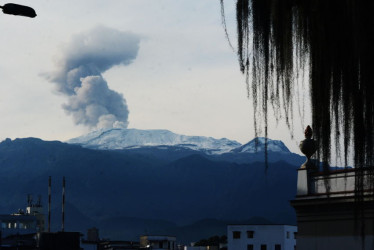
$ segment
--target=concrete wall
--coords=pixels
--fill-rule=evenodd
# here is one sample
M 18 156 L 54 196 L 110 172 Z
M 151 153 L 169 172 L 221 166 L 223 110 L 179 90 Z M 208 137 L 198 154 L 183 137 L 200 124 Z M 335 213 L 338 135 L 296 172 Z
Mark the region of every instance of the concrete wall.
M 356 174 L 364 174 L 364 180 L 370 178 L 366 171 L 360 172 L 354 169 L 333 171 L 329 173 L 311 173 L 308 179 L 312 185 L 312 190 L 309 190 L 308 194 L 299 194 L 291 203 L 296 210 L 298 227 L 297 246 L 297 250 L 311 250 L 317 249 L 321 250 L 334 249 L 344 250 L 359 249 L 374 249 L 374 199 L 372 187 L 368 186 L 364 187 L 365 192 L 359 198 L 355 196 L 354 190 Z M 304 190 L 307 185 L 304 177 L 299 175 L 303 170 L 299 170 L 298 190 Z
M 355 181 L 355 173 L 353 172 L 347 172 L 343 173 L 336 173 L 328 175 L 321 175 L 312 177 L 314 185 L 315 193 L 320 194 L 326 193 L 327 192 L 326 187 L 326 182 L 324 181 L 328 180 L 329 182 L 330 193 L 341 192 L 350 192 L 354 191 Z
M 328 192 L 336 196 L 350 196 L 354 193 L 355 187 L 355 180 L 357 172 L 353 169 L 349 169 L 333 171 L 329 173 L 325 173 L 319 172 L 313 173 L 303 168 L 298 169 L 297 194 L 299 196 L 305 196 L 313 194 L 318 195 L 323 195 Z M 369 186 L 370 181 L 368 181 L 369 175 L 367 175 L 367 171 L 363 171 L 362 173 L 364 177 L 364 183 L 367 185 L 363 188 L 366 190 L 373 188 Z

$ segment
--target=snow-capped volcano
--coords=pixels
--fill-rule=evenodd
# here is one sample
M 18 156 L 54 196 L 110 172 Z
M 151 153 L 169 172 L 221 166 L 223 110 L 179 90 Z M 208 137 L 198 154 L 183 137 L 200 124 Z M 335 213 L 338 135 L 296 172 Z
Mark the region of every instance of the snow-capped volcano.
M 260 152 L 265 150 L 265 138 L 263 137 L 258 137 L 243 145 L 239 147 L 232 150 L 231 151 L 231 152 L 238 153 L 253 153 Z M 278 140 L 274 140 L 268 139 L 267 142 L 267 150 L 272 152 L 289 153 L 290 153 L 289 149 L 285 146 L 283 142 Z
M 128 129 L 123 129 L 118 128 L 114 129 L 104 129 L 92 132 L 82 136 L 66 141 L 71 144 L 79 144 L 86 148 L 105 149 L 122 149 L 134 147 L 151 146 L 177 146 L 197 150 L 202 150 L 209 153 L 218 154 L 228 152 L 233 149 L 241 146 L 241 144 L 235 141 L 224 138 L 220 139 L 215 139 L 211 137 L 179 135 L 167 130 L 150 130 Z
M 211 137 L 197 136 L 189 136 L 177 134 L 167 130 L 150 130 L 128 129 L 116 128 L 114 129 L 103 129 L 91 132 L 85 135 L 76 138 L 70 139 L 67 143 L 80 145 L 87 148 L 97 149 L 112 150 L 157 146 L 159 147 L 172 146 L 195 150 L 202 151 L 208 154 L 239 153 L 250 153 L 263 152 L 265 147 L 265 137 L 258 137 L 256 143 L 256 138 L 243 145 L 236 141 L 224 138 L 220 139 L 216 139 Z M 268 139 L 268 144 L 267 148 L 269 152 L 286 153 L 291 153 L 282 141 Z

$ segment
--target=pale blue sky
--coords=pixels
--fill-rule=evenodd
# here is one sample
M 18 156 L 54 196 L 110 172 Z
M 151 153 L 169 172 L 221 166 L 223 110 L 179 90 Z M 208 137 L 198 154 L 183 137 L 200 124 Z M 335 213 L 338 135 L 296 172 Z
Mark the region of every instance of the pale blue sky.
M 217 138 L 225 137 L 245 143 L 254 138 L 251 102 L 247 97 L 244 77 L 240 73 L 236 55 L 228 45 L 221 23 L 219 0 L 211 0 L 65 0 L 61 1 L 45 0 L 21 0 L 13 2 L 34 7 L 38 16 L 34 19 L 4 15 L 0 15 L 0 31 L 2 35 L 0 42 L 0 72 L 1 76 L 0 93 L 0 139 L 8 138 L 36 137 L 48 140 L 66 140 L 89 132 L 89 128 L 74 124 L 72 117 L 67 115 L 61 107 L 67 101 L 66 97 L 56 92 L 53 84 L 47 81 L 43 75 L 54 70 L 64 48 L 73 35 L 88 31 L 99 25 L 118 30 L 133 33 L 141 37 L 138 55 L 131 65 L 123 66 L 116 66 L 103 74 L 110 88 L 120 93 L 125 97 L 129 110 L 129 128 L 148 129 L 167 129 L 179 134 L 211 136 Z M 283 140 L 292 151 L 298 152 L 296 145 L 303 137 L 303 129 L 298 120 L 295 124 L 295 141 L 291 141 L 288 131 L 282 122 L 277 126 L 271 121 L 269 138 Z M 228 1 L 226 10 L 230 35 L 235 43 L 234 8 L 234 1 Z

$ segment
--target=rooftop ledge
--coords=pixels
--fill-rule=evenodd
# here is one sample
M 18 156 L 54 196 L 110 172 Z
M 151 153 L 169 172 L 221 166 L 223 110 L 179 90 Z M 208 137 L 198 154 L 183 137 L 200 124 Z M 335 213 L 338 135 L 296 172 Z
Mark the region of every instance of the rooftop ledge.
M 353 168 L 338 170 L 327 172 L 312 172 L 304 168 L 298 170 L 297 198 L 336 197 L 348 197 L 357 195 L 357 190 L 355 190 L 355 184 L 357 180 L 361 179 L 364 184 L 363 190 L 361 192 L 362 195 L 366 195 L 373 194 L 374 188 L 370 183 L 369 178 L 373 175 L 374 167 L 366 167 L 368 168 L 359 169 Z

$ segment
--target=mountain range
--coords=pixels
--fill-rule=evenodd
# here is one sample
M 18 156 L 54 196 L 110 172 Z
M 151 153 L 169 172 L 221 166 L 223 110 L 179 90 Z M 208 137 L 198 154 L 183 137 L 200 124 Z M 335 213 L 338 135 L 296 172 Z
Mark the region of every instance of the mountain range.
M 257 138 L 244 145 L 242 145 L 236 141 L 224 138 L 220 139 L 216 139 L 211 137 L 179 135 L 167 130 L 150 130 L 128 129 L 114 128 L 116 129 L 101 129 L 76 138 L 71 139 L 66 143 L 81 145 L 86 148 L 114 150 L 119 149 L 125 149 L 149 146 L 173 146 L 200 151 L 202 151 L 208 154 L 219 154 L 231 152 L 242 153 L 254 153 L 264 150 L 265 138 Z M 269 140 L 267 147 L 268 151 L 287 153 L 290 153 L 287 147 L 281 141 Z
M 122 149 L 147 146 L 176 146 L 196 150 L 202 150 L 208 153 L 218 154 L 229 151 L 234 148 L 240 146 L 241 144 L 235 141 L 229 140 L 225 138 L 221 139 L 215 139 L 211 137 L 179 135 L 167 130 L 150 130 L 128 129 L 122 129 L 118 128 L 116 129 L 103 129 L 91 132 L 91 133 L 69 140 L 68 143 L 81 145 L 88 148 L 99 149 L 110 149 L 108 150 Z
M 100 230 L 101 236 L 115 239 L 138 240 L 139 234 L 173 234 L 186 243 L 211 236 L 222 231 L 227 223 L 241 223 L 259 218 L 260 221 L 270 221 L 274 223 L 296 224 L 295 213 L 288 201 L 295 197 L 297 169 L 306 158 L 289 151 L 281 141 L 268 140 L 268 166 L 264 166 L 264 138 L 257 138 L 244 145 L 227 139 L 217 139 L 206 137 L 178 135 L 166 130 L 111 129 L 96 131 L 84 136 L 73 139 L 65 143 L 57 141 L 44 141 L 36 138 L 8 139 L 0 143 L 0 194 L 3 199 L 0 205 L 1 213 L 9 213 L 25 206 L 27 194 L 41 195 L 46 208 L 48 175 L 52 177 L 52 227 L 55 231 L 60 229 L 61 188 L 62 176 L 66 176 L 66 230 L 77 230 L 84 232 L 90 227 L 97 226 Z

